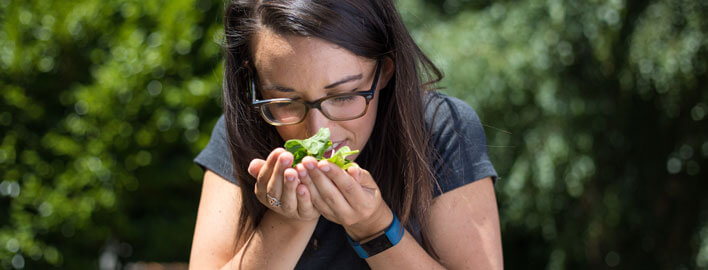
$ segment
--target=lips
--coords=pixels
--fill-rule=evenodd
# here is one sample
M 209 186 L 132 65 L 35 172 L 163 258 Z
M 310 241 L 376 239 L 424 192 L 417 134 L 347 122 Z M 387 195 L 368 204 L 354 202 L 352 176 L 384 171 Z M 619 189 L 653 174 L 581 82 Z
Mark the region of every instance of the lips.
M 325 151 L 323 155 L 323 157 L 328 158 L 330 158 L 335 152 L 346 144 L 346 140 L 342 141 L 336 142 L 333 142 L 332 146 Z

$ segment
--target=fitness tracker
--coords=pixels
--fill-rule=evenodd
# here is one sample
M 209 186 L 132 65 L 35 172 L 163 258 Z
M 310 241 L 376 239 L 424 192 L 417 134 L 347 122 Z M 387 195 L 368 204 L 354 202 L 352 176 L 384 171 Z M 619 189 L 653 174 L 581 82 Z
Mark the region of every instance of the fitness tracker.
M 395 214 L 393 212 L 393 221 L 389 227 L 385 229 L 384 234 L 377 237 L 364 243 L 354 242 L 348 234 L 346 236 L 349 243 L 356 252 L 359 257 L 363 259 L 373 256 L 398 244 L 404 235 L 404 229 L 402 225 Z

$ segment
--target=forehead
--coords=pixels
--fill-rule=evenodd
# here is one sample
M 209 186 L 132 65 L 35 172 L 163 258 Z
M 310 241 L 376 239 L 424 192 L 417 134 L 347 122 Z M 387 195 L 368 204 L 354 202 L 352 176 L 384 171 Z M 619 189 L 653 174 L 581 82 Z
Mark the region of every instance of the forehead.
M 366 63 L 372 60 L 357 56 L 349 51 L 334 44 L 318 38 L 289 35 L 281 35 L 267 29 L 262 29 L 255 34 L 252 46 L 255 66 L 259 74 L 260 79 L 268 81 L 282 79 L 295 83 L 305 79 L 327 84 L 332 80 L 340 79 L 340 77 L 362 72 Z

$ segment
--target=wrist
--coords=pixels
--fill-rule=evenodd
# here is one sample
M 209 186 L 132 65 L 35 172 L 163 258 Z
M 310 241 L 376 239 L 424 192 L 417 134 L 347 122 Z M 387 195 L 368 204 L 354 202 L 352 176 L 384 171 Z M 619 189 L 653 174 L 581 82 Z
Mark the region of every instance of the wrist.
M 393 220 L 393 214 L 390 208 L 384 204 L 384 206 L 379 208 L 380 210 L 375 213 L 369 220 L 350 226 L 345 226 L 344 228 L 346 232 L 353 240 L 358 241 L 365 241 L 374 238 L 383 234 L 384 230 L 389 227 Z
M 346 236 L 350 245 L 361 259 L 365 259 L 378 254 L 398 244 L 403 237 L 405 230 L 400 222 L 394 213 L 392 213 L 393 220 L 389 226 L 380 234 L 365 241 L 355 241 L 348 235 Z
M 276 226 L 286 227 L 290 229 L 291 231 L 295 232 L 305 230 L 309 230 L 315 227 L 318 221 L 319 217 L 311 220 L 301 220 L 297 219 L 289 218 L 278 213 L 270 209 L 268 209 L 264 215 L 263 219 L 271 219 Z

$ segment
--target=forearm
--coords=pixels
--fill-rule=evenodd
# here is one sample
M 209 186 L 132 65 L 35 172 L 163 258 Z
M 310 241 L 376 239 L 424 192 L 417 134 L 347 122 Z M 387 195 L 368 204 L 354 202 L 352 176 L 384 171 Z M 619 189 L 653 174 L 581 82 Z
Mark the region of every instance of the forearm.
M 293 269 L 298 261 L 314 231 L 317 223 L 317 219 L 305 222 L 294 222 L 283 219 L 283 217 L 272 211 L 267 211 L 260 223 L 256 228 L 254 234 L 229 262 L 220 269 Z
M 430 208 L 428 218 L 430 222 L 425 225 L 425 234 L 440 257 L 439 262 L 447 268 L 454 269 L 503 269 L 503 256 L 499 223 L 496 200 L 494 194 L 492 179 L 489 177 L 446 193 L 438 197 Z M 369 265 L 374 269 L 395 268 L 436 268 L 425 262 L 433 259 L 421 251 L 422 249 L 415 240 L 409 241 L 409 246 L 404 245 L 407 238 L 412 239 L 411 234 L 406 233 L 399 244 L 368 259 Z
M 405 231 L 400 241 L 394 246 L 366 259 L 367 262 L 372 269 L 444 269 L 444 267 L 429 255 L 409 232 Z M 377 215 L 373 218 L 374 222 L 370 224 L 359 224 L 364 228 L 345 227 L 346 232 L 357 241 L 367 242 L 383 234 L 383 230 L 392 224 L 393 216 L 392 212 L 386 206 L 383 211 L 379 211 Z M 380 232 L 372 235 L 371 231 L 378 231 Z

